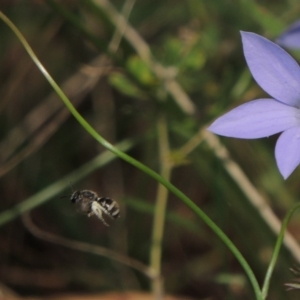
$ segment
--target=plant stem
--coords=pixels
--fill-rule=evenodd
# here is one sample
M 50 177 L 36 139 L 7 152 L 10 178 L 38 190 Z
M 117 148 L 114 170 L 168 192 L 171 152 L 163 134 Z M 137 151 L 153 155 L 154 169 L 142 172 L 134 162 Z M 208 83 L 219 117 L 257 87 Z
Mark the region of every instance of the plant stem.
M 263 299 L 266 299 L 268 292 L 269 287 L 272 274 L 274 270 L 275 266 L 279 253 L 283 240 L 285 231 L 286 231 L 288 224 L 294 212 L 299 208 L 300 208 L 300 203 L 294 206 L 288 213 L 285 217 L 281 227 L 281 229 L 277 239 L 275 247 L 273 252 L 265 278 L 262 290 L 262 295 Z
M 150 255 L 150 266 L 153 270 L 157 276 L 155 278 L 152 282 L 152 292 L 156 300 L 162 300 L 164 291 L 162 278 L 161 273 L 162 245 L 164 229 L 167 201 L 169 193 L 167 189 L 163 185 L 159 184 L 158 186 L 155 209 L 153 224 L 152 241 Z M 157 127 L 159 150 L 160 161 L 161 169 L 161 174 L 166 180 L 170 180 L 171 169 L 171 165 L 169 161 L 168 162 L 170 153 L 169 147 L 167 127 L 165 118 L 161 116 L 158 121 Z

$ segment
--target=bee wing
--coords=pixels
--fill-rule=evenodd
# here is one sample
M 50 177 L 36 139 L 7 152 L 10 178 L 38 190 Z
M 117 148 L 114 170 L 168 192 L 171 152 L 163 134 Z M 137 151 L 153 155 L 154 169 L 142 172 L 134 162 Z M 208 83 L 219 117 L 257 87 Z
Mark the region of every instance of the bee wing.
M 91 209 L 96 216 L 105 224 L 103 225 L 109 226 L 106 222 L 103 217 L 103 211 L 104 211 L 102 206 L 96 201 L 93 201 L 92 206 L 91 204 Z

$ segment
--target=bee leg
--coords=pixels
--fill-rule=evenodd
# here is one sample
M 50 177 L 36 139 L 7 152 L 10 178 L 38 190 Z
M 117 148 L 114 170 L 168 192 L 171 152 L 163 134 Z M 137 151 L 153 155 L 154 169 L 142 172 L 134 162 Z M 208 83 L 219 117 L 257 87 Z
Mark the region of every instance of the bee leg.
M 94 214 L 102 221 L 104 225 L 109 226 L 104 219 L 102 215 L 103 211 L 102 207 L 101 206 L 98 202 L 94 201 L 91 206 L 92 211 L 93 212 L 89 214 Z
M 110 217 L 108 218 L 114 219 L 118 218 L 120 215 L 120 211 L 119 207 L 117 203 L 111 199 L 106 197 L 98 197 L 96 201 L 100 204 L 104 213 Z

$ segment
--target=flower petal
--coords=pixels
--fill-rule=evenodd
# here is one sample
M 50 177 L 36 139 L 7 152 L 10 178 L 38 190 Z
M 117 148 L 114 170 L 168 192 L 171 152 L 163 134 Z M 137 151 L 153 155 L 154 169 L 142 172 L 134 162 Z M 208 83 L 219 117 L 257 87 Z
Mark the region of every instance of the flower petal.
M 300 49 L 300 20 L 297 21 L 288 27 L 288 29 L 283 33 L 281 35 L 276 41 L 276 43 L 284 47 L 290 48 L 293 49 Z
M 259 35 L 248 32 L 241 32 L 245 57 L 249 68 L 254 78 L 263 89 L 275 99 L 292 106 L 300 108 L 300 68 L 296 61 L 286 52 L 277 45 Z
M 300 110 L 282 103 L 273 99 L 258 99 L 241 105 L 220 117 L 209 126 L 208 130 L 216 134 L 231 137 L 251 139 L 265 137 L 275 134 L 296 126 L 300 126 Z
M 285 179 L 293 172 L 300 162 L 300 127 L 296 127 L 288 130 L 282 133 L 279 138 L 276 144 L 275 151 L 275 155 L 278 167 L 282 175 Z

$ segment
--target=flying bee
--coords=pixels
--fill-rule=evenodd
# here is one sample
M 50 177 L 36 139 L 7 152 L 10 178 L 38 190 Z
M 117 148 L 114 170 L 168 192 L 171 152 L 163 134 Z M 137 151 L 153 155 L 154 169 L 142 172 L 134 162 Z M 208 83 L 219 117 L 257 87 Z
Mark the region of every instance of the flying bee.
M 103 213 L 109 216 L 110 218 L 115 219 L 120 216 L 120 211 L 119 206 L 117 202 L 109 198 L 105 197 L 98 197 L 97 193 L 90 190 L 82 190 L 80 191 L 75 191 L 71 196 L 71 202 L 76 204 L 82 212 L 83 212 L 89 216 L 95 215 L 105 224 L 103 225 L 110 226 L 106 222 L 103 216 Z

